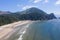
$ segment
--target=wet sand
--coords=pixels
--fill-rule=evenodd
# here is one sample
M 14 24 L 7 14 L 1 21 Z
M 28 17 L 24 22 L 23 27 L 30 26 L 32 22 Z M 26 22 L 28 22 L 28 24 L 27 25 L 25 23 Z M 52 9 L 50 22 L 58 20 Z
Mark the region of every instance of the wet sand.
M 1 26 L 0 27 L 0 40 L 15 40 L 16 37 L 17 39 L 20 35 L 20 33 L 18 37 L 16 36 L 19 32 L 23 31 L 26 27 L 24 26 L 26 26 L 30 23 L 32 22 L 29 21 L 21 21 L 13 23 L 7 25 Z

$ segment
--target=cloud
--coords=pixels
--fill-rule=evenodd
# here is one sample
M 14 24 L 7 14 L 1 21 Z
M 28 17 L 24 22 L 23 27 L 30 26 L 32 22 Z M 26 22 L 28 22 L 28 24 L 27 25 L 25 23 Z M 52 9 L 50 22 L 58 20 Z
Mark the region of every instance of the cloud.
M 33 4 L 34 3 L 37 3 L 43 0 L 34 0 Z
M 20 4 L 17 4 L 17 8 L 18 6 L 19 8 L 25 5 Z
M 48 3 L 48 0 L 45 0 L 45 3 Z
M 57 0 L 55 4 L 57 5 L 60 4 L 60 0 Z
M 27 5 L 23 7 L 22 10 L 24 10 L 28 9 L 32 7 L 38 7 L 36 6 Z
M 38 3 L 42 1 L 44 1 L 42 0 L 34 0 L 33 3 Z M 46 2 L 47 4 L 49 0 L 44 0 L 45 4 Z

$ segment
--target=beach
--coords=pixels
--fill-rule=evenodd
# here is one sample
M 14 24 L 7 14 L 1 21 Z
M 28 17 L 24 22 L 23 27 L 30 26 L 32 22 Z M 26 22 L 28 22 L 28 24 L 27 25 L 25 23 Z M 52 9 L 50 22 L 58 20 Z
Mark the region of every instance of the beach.
M 16 40 L 14 38 L 14 36 L 15 38 L 18 33 L 19 32 L 20 32 L 19 35 L 20 38 L 20 34 L 25 31 L 27 27 L 31 22 L 32 21 L 17 21 L 19 22 L 15 22 L 7 25 L 0 26 L 0 40 Z

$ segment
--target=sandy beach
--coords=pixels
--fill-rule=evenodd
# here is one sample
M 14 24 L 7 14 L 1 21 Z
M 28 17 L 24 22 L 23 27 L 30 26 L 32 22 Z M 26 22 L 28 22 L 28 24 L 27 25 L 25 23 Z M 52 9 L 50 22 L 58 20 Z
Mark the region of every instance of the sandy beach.
M 17 32 L 19 31 L 17 30 L 22 30 L 22 27 L 24 29 L 26 24 L 27 25 L 32 22 L 28 21 L 17 21 L 19 22 L 15 22 L 7 25 L 0 26 L 0 40 L 8 40 L 9 37 L 12 37 L 10 36 Z

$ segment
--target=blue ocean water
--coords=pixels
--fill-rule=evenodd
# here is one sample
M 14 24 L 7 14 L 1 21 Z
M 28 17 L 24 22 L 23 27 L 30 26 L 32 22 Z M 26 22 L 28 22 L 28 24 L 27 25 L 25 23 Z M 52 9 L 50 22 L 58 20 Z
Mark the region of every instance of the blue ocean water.
M 29 25 L 29 27 L 23 37 L 23 40 L 60 40 L 60 20 L 58 19 L 53 19 L 55 20 L 43 21 L 36 21 Z

